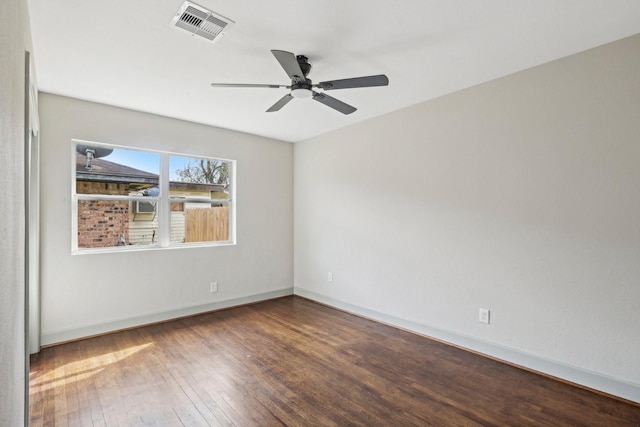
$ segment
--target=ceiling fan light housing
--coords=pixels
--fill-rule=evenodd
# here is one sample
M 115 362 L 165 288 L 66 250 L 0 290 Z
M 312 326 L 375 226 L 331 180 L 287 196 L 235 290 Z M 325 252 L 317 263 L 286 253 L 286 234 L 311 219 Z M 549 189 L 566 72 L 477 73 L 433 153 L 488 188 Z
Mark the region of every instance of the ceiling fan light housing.
M 291 90 L 291 95 L 295 98 L 309 98 L 313 96 L 312 90 L 305 88 L 296 88 Z

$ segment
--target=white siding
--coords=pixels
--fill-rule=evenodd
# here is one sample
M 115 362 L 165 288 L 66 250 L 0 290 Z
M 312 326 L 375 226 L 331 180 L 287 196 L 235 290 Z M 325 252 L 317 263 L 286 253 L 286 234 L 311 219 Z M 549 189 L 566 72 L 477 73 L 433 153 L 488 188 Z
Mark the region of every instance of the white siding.
M 158 220 L 157 215 L 151 214 L 139 214 L 131 214 L 131 220 L 129 224 L 129 244 L 134 245 L 149 245 L 158 242 Z M 171 212 L 171 242 L 177 242 L 182 243 L 184 240 L 184 212 Z

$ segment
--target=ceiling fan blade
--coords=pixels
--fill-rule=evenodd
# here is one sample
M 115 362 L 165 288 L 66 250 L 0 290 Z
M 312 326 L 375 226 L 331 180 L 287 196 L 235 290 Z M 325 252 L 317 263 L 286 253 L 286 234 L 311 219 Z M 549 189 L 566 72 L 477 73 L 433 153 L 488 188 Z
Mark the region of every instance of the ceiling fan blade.
M 313 86 L 326 90 L 344 89 L 364 87 L 383 86 L 388 86 L 389 81 L 386 75 L 383 74 L 377 75 L 329 81 L 321 82 Z
M 249 88 L 290 88 L 290 86 L 284 85 L 262 84 L 244 84 L 224 83 L 211 83 L 210 85 L 213 87 L 226 87 Z
M 304 74 L 299 65 L 296 56 L 292 53 L 288 52 L 279 50 L 271 50 L 272 53 L 278 61 L 283 68 L 287 74 L 293 81 L 298 82 L 304 82 L 305 78 Z
M 289 94 L 287 94 L 284 96 L 268 109 L 266 112 L 274 112 L 278 111 L 289 102 L 294 98 Z
M 334 98 L 322 93 L 313 92 L 313 99 L 338 111 L 346 115 L 354 112 L 358 109 Z

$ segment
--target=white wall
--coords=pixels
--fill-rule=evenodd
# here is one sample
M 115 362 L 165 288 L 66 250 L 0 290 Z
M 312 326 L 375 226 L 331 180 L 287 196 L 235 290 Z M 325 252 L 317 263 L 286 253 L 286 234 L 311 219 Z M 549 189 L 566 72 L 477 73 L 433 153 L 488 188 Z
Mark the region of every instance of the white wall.
M 304 142 L 294 146 L 294 249 L 295 292 L 385 318 L 421 325 L 547 360 L 635 386 L 633 399 L 640 400 L 640 130 L 640 35 L 624 40 L 481 85 Z M 478 307 L 491 309 L 491 325 L 478 323 Z M 334 282 L 327 282 L 327 271 L 334 272 Z
M 25 147 L 25 51 L 31 49 L 27 5 L 25 0 L 3 0 L 0 4 L 0 183 L 0 253 L 0 426 L 24 426 L 25 378 L 25 255 L 24 165 Z
M 41 294 L 42 340 L 45 344 L 218 307 L 225 301 L 233 303 L 293 293 L 292 223 L 293 149 L 291 144 L 192 123 L 49 94 L 41 93 L 40 100 L 42 184 L 41 209 L 42 273 Z M 71 256 L 71 138 L 237 160 L 237 245 L 233 246 L 76 255 Z M 210 293 L 210 281 L 219 281 L 219 293 Z

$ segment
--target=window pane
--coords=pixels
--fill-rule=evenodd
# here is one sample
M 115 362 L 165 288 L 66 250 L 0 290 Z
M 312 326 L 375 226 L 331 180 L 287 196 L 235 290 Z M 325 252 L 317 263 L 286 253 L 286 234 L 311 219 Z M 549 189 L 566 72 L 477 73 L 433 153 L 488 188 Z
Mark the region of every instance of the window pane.
M 229 187 L 231 168 L 231 163 L 215 159 L 198 158 L 177 156 L 170 156 L 169 164 L 170 170 L 169 196 L 171 200 L 171 242 L 202 242 L 229 241 L 229 209 L 226 203 L 230 200 Z
M 197 198 L 205 200 L 217 199 L 218 200 L 229 200 L 229 182 L 231 170 L 231 163 L 215 159 L 196 158 L 177 156 L 170 156 L 170 189 L 169 196 L 174 197 Z
M 81 194 L 137 195 L 142 195 L 145 190 L 158 186 L 159 180 L 159 170 L 160 154 L 117 148 L 111 148 L 77 144 L 76 149 L 76 193 Z
M 199 203 L 190 202 L 180 203 L 171 203 L 171 242 L 174 243 L 178 242 L 182 243 L 199 242 L 229 241 L 229 207 L 213 201 Z

